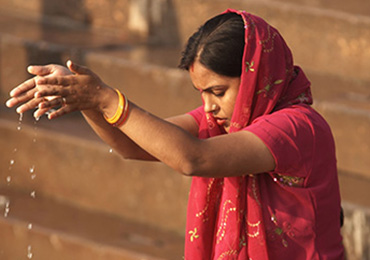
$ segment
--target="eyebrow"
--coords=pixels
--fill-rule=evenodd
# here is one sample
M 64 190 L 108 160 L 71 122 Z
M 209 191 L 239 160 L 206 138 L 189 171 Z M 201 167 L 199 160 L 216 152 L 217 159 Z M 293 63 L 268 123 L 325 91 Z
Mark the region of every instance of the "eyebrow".
M 199 89 L 193 85 L 193 88 L 198 91 L 203 92 L 209 92 L 215 89 L 220 88 L 224 88 L 228 86 L 224 85 L 214 85 L 209 87 L 205 89 Z

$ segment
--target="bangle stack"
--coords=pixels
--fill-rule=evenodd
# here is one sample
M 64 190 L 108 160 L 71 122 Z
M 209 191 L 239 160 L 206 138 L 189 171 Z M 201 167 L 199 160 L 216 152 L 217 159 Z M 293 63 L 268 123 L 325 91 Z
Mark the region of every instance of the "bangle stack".
M 116 93 L 117 92 L 119 99 L 119 103 L 117 109 L 115 113 L 112 117 L 109 118 L 105 116 L 104 117 L 107 122 L 114 127 L 118 127 L 122 125 L 126 120 L 128 115 L 128 110 L 129 103 L 125 95 L 121 93 L 118 89 L 115 89 Z

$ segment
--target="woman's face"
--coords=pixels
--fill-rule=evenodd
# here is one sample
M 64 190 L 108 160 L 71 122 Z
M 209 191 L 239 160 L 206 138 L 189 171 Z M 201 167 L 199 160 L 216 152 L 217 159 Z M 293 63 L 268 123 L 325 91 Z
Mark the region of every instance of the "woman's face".
M 190 68 L 189 71 L 191 79 L 195 88 L 200 91 L 204 102 L 204 109 L 206 113 L 212 114 L 218 124 L 223 127 L 228 133 L 230 126 L 231 118 L 233 113 L 234 107 L 240 84 L 240 77 L 231 77 L 220 75 L 208 69 L 197 60 L 196 60 Z

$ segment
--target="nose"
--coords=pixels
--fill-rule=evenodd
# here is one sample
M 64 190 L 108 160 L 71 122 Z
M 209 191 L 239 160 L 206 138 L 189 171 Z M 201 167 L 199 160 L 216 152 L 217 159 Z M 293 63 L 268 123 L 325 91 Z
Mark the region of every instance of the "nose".
M 215 113 L 217 109 L 217 106 L 214 102 L 212 98 L 208 95 L 203 95 L 204 107 L 205 114 L 206 113 Z

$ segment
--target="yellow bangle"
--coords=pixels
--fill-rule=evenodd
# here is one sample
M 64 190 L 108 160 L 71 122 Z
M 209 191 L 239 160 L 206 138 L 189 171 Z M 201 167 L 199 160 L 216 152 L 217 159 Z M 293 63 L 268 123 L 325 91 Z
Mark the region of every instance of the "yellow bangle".
M 124 114 L 124 109 L 126 105 L 127 101 L 125 96 L 117 89 L 114 90 L 117 92 L 119 99 L 119 103 L 117 109 L 115 113 L 112 117 L 108 118 L 109 117 L 104 116 L 105 120 L 110 124 L 115 124 L 119 121 L 122 116 L 123 112 Z
M 125 100 L 125 104 L 124 111 L 122 114 L 122 115 L 116 123 L 112 124 L 112 126 L 116 127 L 120 127 L 126 120 L 128 116 L 129 112 L 129 102 L 127 100 L 125 96 L 124 95 Z

